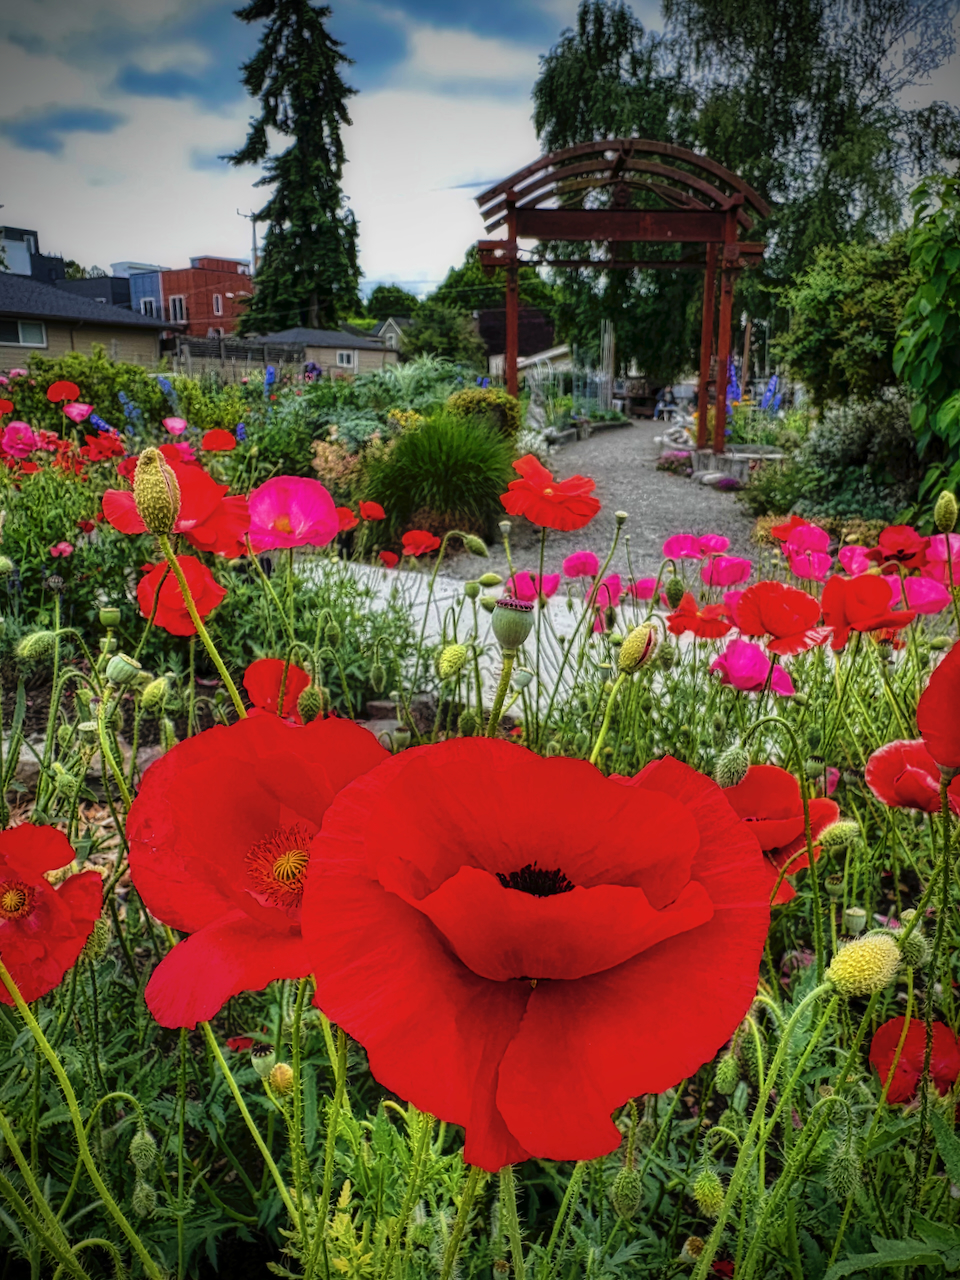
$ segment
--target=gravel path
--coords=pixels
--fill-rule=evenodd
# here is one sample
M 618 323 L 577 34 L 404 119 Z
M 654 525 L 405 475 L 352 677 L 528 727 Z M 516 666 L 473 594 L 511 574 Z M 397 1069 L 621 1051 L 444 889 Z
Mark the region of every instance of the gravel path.
M 653 576 L 661 565 L 663 540 L 674 533 L 720 534 L 730 538 L 730 554 L 755 556 L 757 547 L 749 540 L 754 521 L 733 495 L 655 469 L 661 448 L 653 439 L 664 429 L 661 423 L 648 422 L 597 432 L 591 439 L 564 445 L 551 454 L 547 464 L 560 480 L 577 473 L 594 479 L 602 510 L 585 529 L 570 533 L 548 531 L 545 572 L 558 572 L 563 558 L 577 549 L 591 549 L 603 560 L 610 547 L 615 530 L 615 511 L 622 510 L 629 514 L 622 534 L 629 536 L 629 554 L 636 577 Z M 456 556 L 442 566 L 440 574 L 467 580 L 489 569 L 506 574 L 506 558 L 501 544 L 491 546 L 489 563 L 467 555 Z M 539 557 L 539 531 L 525 521 L 515 520 L 510 543 L 515 568 L 536 571 Z M 609 570 L 627 574 L 627 546 L 623 535 Z

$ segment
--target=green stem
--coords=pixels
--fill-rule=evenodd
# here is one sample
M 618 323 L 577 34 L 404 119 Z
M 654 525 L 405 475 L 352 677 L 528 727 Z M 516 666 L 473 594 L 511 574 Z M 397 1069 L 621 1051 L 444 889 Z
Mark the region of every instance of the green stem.
M 512 1166 L 507 1165 L 499 1171 L 500 1208 L 510 1248 L 515 1280 L 525 1280 L 525 1271 L 516 1197 L 516 1184 Z
M 395 1229 L 392 1233 L 387 1255 L 381 1275 L 381 1280 L 389 1280 L 392 1273 L 394 1259 L 401 1240 L 404 1238 L 409 1217 L 420 1190 L 420 1180 L 425 1156 L 428 1149 L 433 1128 L 433 1117 L 425 1113 L 416 1113 L 411 1105 L 409 1114 L 416 1114 L 418 1118 L 419 1128 L 409 1179 L 400 1213 Z
M 486 736 L 492 738 L 496 736 L 503 705 L 508 689 L 513 667 L 517 654 L 517 650 L 504 649 L 502 655 L 503 663 L 500 677 L 493 704 L 487 729 Z
M 321 1196 L 321 1212 L 325 1230 L 333 1187 L 334 1161 L 339 1120 L 346 1084 L 347 1056 L 347 1035 L 339 1026 L 337 1032 L 336 1079 L 334 1096 L 329 1117 L 325 1148 L 323 1182 Z
M 560 1206 L 545 1250 L 543 1264 L 540 1273 L 542 1280 L 547 1280 L 552 1270 L 552 1257 L 561 1233 L 561 1228 L 572 1213 L 587 1166 L 586 1161 L 579 1161 L 575 1166 Z
M 249 560 L 254 566 L 264 588 L 274 605 L 283 627 L 291 644 L 295 641 L 285 610 L 271 584 L 259 561 L 259 556 L 252 551 L 249 534 L 245 538 Z
M 594 747 L 589 760 L 590 765 L 596 765 L 598 759 L 611 722 L 613 709 L 623 684 L 627 678 L 627 673 L 622 672 L 618 677 L 608 698 L 601 727 Z
M 101 754 L 101 762 L 104 767 L 104 775 L 107 767 L 112 774 L 126 809 L 129 810 L 132 804 L 132 797 L 128 788 L 121 768 L 114 757 L 109 741 L 106 722 L 106 713 L 110 700 L 109 695 L 105 695 L 100 701 L 97 719 L 98 732 Z
M 482 1172 L 478 1166 L 471 1166 L 450 1237 L 444 1255 L 439 1280 L 449 1280 L 459 1251 L 459 1247 L 466 1228 Z

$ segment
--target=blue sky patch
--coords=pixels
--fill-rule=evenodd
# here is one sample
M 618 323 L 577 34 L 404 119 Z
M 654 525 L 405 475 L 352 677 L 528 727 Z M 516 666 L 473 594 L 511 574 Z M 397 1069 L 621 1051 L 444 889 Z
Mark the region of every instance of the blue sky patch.
M 22 149 L 46 152 L 51 155 L 60 155 L 64 149 L 64 135 L 79 132 L 106 134 L 113 131 L 125 122 L 126 117 L 118 112 L 92 107 L 74 107 L 54 105 L 21 115 L 18 119 L 0 121 L 0 134 Z

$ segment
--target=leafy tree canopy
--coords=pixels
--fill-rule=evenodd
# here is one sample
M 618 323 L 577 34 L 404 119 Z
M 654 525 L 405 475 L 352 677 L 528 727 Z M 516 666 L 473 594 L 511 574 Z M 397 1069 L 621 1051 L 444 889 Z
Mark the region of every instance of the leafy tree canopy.
M 486 349 L 473 327 L 470 315 L 462 309 L 431 297 L 420 304 L 410 326 L 402 334 L 402 354 L 408 357 L 429 354 L 445 357 L 452 361 L 476 368 L 484 368 L 486 364 Z
M 480 265 L 476 244 L 467 249 L 462 266 L 451 268 L 444 280 L 431 296 L 431 300 L 468 311 L 502 308 L 505 304 L 505 274 L 502 268 L 487 276 Z M 519 267 L 518 284 L 520 306 L 536 306 L 549 312 L 554 300 L 552 287 L 542 279 L 535 266 Z
M 375 287 L 367 301 L 366 308 L 368 314 L 378 320 L 384 320 L 392 316 L 412 316 L 419 305 L 418 297 L 396 285 L 380 284 Z

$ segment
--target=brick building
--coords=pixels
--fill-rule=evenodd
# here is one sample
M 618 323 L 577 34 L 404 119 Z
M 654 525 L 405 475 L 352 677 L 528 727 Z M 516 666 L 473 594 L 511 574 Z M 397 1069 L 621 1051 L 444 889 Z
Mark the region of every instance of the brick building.
M 235 332 L 245 301 L 253 292 L 248 263 L 243 260 L 204 256 L 191 259 L 189 268 L 140 271 L 130 270 L 131 307 L 142 315 L 162 319 L 182 327 L 183 334 L 201 338 L 222 336 Z

